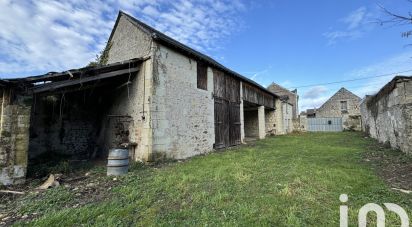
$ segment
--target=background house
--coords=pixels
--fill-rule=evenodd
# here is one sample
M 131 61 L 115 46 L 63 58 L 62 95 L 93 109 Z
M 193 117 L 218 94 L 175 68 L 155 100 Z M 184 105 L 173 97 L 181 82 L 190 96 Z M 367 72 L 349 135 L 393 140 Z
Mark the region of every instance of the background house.
M 299 97 L 297 93 L 297 89 L 291 91 L 273 82 L 266 88 L 270 91 L 274 93 L 280 97 L 284 97 L 283 100 L 284 101 L 288 103 L 292 106 L 292 115 L 293 119 L 297 119 L 299 114 L 299 108 L 298 110 L 299 101 Z
M 357 96 L 345 88 L 341 88 L 319 108 L 314 110 L 308 109 L 304 115 L 306 119 L 306 128 L 310 131 L 330 131 L 353 130 L 361 130 L 360 104 L 361 98 Z

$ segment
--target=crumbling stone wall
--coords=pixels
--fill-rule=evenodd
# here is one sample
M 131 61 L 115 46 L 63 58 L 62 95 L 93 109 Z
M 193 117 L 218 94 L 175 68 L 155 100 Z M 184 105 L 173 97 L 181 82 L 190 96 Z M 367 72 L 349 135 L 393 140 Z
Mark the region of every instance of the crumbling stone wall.
M 305 115 L 300 115 L 299 118 L 299 123 L 300 131 L 304 132 L 307 131 L 307 116 Z
M 362 129 L 372 137 L 383 143 L 388 144 L 395 149 L 399 149 L 406 153 L 412 154 L 412 79 L 395 79 L 384 87 L 379 93 L 374 96 L 366 97 L 362 102 L 361 106 L 362 120 L 363 124 Z
M 12 184 L 16 184 L 24 182 L 27 168 L 27 154 L 29 139 L 30 116 L 31 106 L 31 97 L 15 96 L 12 89 L 2 88 L 0 92 L 1 111 L 0 116 L 0 184 L 7 185 Z
M 359 115 L 354 115 L 344 114 L 342 117 L 342 119 L 343 129 L 349 131 L 359 131 L 363 130 L 361 128 L 362 123 L 361 122 L 361 116 Z

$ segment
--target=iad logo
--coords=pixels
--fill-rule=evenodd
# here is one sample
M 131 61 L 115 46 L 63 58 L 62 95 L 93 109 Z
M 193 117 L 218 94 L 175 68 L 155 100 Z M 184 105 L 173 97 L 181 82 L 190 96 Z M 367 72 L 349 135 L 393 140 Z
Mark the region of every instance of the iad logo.
M 359 211 L 358 216 L 358 221 L 359 227 L 367 227 L 367 216 L 369 212 L 375 212 L 377 217 L 377 227 L 385 227 L 385 213 L 384 209 L 380 206 L 374 203 L 368 203 L 362 207 Z M 406 212 L 403 208 L 396 204 L 390 203 L 384 203 L 384 206 L 390 211 L 396 213 L 400 217 L 401 223 L 401 227 L 409 227 L 409 218 Z M 344 205 L 340 205 L 340 227 L 348 227 L 348 206 Z M 341 194 L 339 198 L 342 203 L 346 203 L 348 200 L 348 196 L 345 194 Z

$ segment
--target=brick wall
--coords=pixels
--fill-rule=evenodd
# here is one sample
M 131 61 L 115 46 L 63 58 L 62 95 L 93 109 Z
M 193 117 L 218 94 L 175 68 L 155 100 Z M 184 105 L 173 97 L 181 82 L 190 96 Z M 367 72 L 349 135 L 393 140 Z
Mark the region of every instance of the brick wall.
M 14 96 L 12 90 L 8 89 L 0 89 L 0 101 L 2 106 L 0 116 L 0 161 L 0 184 L 8 185 L 11 184 L 16 184 L 24 182 L 27 166 L 27 154 L 29 138 L 30 117 L 31 105 L 31 98 L 29 97 Z

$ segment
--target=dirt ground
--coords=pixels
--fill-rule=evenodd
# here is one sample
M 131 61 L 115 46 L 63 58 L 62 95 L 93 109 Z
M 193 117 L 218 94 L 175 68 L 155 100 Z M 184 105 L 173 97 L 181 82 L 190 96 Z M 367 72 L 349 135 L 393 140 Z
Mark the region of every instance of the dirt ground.
M 53 172 L 54 176 L 58 176 L 59 187 L 63 190 L 63 193 L 69 191 L 73 198 L 64 203 L 64 207 L 78 207 L 87 204 L 97 202 L 109 196 L 111 189 L 119 184 L 116 177 L 106 177 L 105 167 L 105 163 L 99 162 L 88 163 L 89 168 L 81 168 L 77 171 L 71 171 L 63 173 L 57 172 Z M 24 184 L 11 186 L 0 186 L 0 190 L 7 190 L 21 192 L 25 194 L 0 193 L 0 226 L 8 226 L 17 221 L 29 221 L 37 217 L 37 213 L 22 214 L 20 211 L 24 203 L 29 203 L 33 200 L 45 200 L 50 199 L 50 195 L 45 196 L 49 189 L 43 190 L 37 189 L 40 185 L 48 179 L 48 175 L 41 178 L 28 178 Z M 47 205 L 47 200 L 43 202 Z
M 411 191 L 412 194 L 412 156 L 404 153 L 398 150 L 394 150 L 387 146 L 377 143 L 370 146 L 369 152 L 365 152 L 364 161 L 372 165 L 377 174 L 389 184 L 392 188 L 396 190 L 400 189 L 406 191 Z

